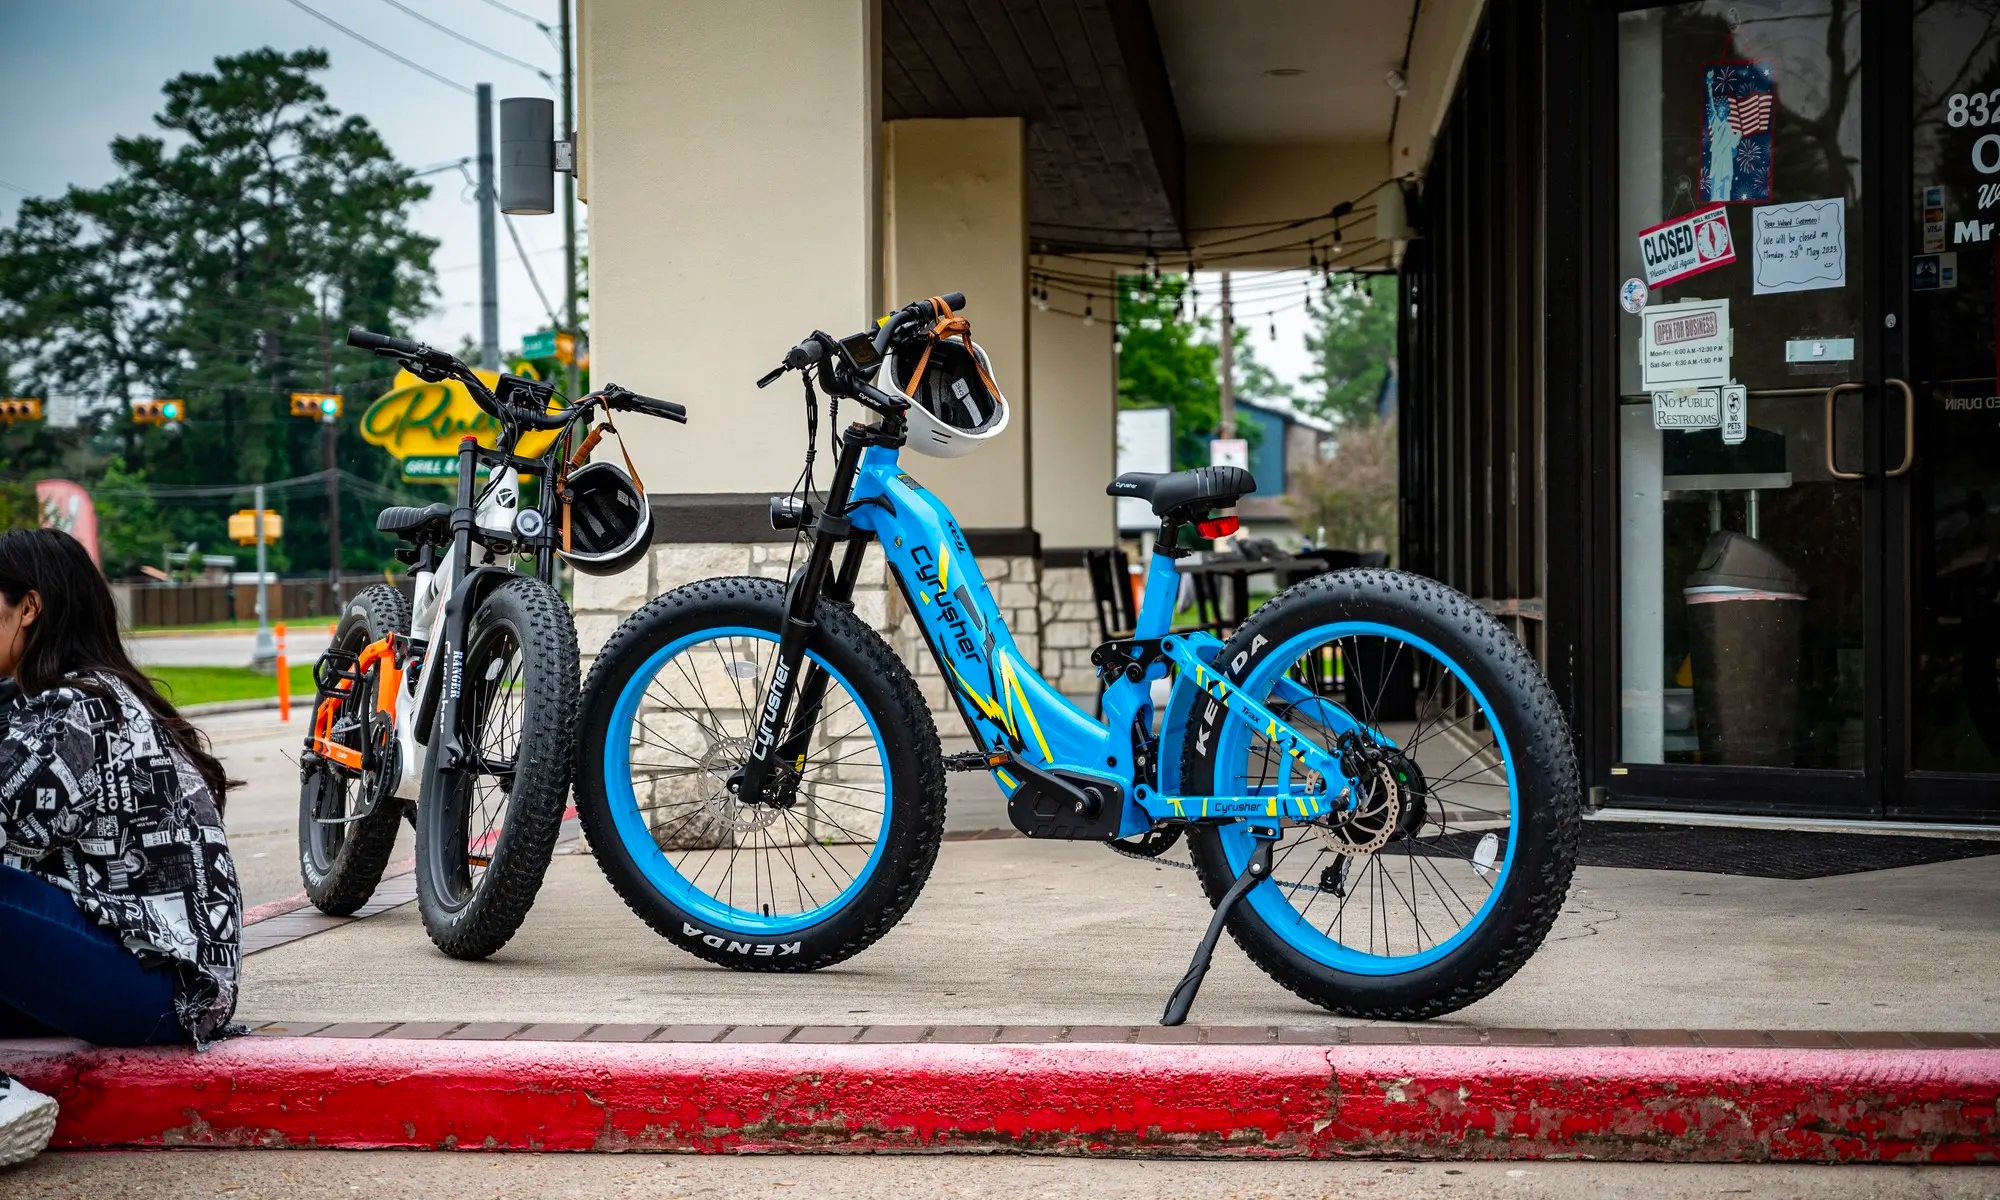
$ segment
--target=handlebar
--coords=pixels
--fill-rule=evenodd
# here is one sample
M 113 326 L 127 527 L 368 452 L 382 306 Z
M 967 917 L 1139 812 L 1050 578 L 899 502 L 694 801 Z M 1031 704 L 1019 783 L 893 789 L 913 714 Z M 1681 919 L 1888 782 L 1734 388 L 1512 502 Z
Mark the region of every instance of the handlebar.
M 685 424 L 687 420 L 687 409 L 681 404 L 636 394 L 615 384 L 606 386 L 602 394 L 607 407 L 619 411 L 635 412 L 640 414 Z
M 379 354 L 385 352 L 400 356 L 416 357 L 423 355 L 427 348 L 406 340 L 351 327 L 347 335 L 347 344 L 353 347 L 368 350 Z
M 911 303 L 898 311 L 883 322 L 874 339 L 875 348 L 878 355 L 885 352 L 895 332 L 903 325 L 911 321 L 927 321 L 935 319 L 942 315 L 929 298 Z M 964 292 L 951 292 L 938 298 L 954 313 L 963 309 L 966 303 Z

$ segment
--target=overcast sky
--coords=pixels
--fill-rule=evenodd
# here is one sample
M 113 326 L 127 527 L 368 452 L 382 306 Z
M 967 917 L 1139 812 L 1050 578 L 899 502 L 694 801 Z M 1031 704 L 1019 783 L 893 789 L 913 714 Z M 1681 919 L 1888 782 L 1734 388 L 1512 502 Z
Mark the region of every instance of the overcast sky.
M 11 224 L 23 195 L 56 195 L 70 184 L 99 185 L 115 175 L 108 145 L 114 136 L 153 131 L 164 82 L 181 72 L 212 69 L 214 58 L 266 45 L 288 51 L 311 46 L 327 50 L 332 67 L 318 77 L 336 108 L 367 117 L 402 164 L 422 169 L 476 153 L 475 100 L 356 41 L 284 0 L 0 0 L 8 63 L 0 79 L 0 222 Z M 496 97 L 558 95 L 534 73 L 454 40 L 382 0 L 304 0 L 321 13 L 461 84 L 492 83 Z M 478 336 L 479 250 L 476 209 L 462 177 L 454 171 L 427 176 L 434 192 L 413 214 L 418 230 L 439 239 L 436 310 L 416 329 L 420 338 L 456 348 L 462 335 Z M 558 78 L 558 51 L 536 26 L 482 0 L 404 0 L 410 8 L 515 58 L 536 63 Z M 549 323 L 502 222 L 498 227 L 500 320 L 503 350 L 517 348 L 523 334 Z M 552 302 L 557 300 L 563 235 L 559 216 L 515 218 L 515 226 Z M 507 5 L 556 24 L 558 9 L 553 0 L 506 0 Z
M 184 71 L 212 69 L 215 57 L 267 45 L 286 51 L 311 46 L 328 50 L 332 67 L 319 76 L 333 106 L 368 118 L 400 161 L 419 170 L 470 155 L 477 149 L 474 99 L 324 24 L 288 0 L 0 0 L 8 60 L 0 90 L 0 223 L 11 224 L 23 195 L 57 195 L 70 184 L 101 185 L 115 174 L 108 146 L 114 136 L 153 131 L 164 81 Z M 383 0 L 300 0 L 326 16 L 462 85 L 491 82 L 496 97 L 558 94 L 533 72 L 461 43 Z M 421 339 L 455 348 L 463 336 L 477 337 L 479 317 L 478 229 L 469 188 L 456 171 L 427 176 L 434 193 L 413 214 L 418 229 L 439 240 L 436 308 L 415 330 Z M 490 0 L 402 0 L 437 23 L 557 75 L 558 51 L 541 30 Z M 1245 280 L 1239 311 L 1250 314 L 1257 354 L 1283 377 L 1294 380 L 1307 366 L 1297 282 L 1279 283 L 1267 273 Z M 522 262 L 501 222 L 499 299 L 503 350 L 516 349 L 523 334 L 549 324 Z M 515 218 L 529 261 L 553 302 L 562 259 L 561 216 Z M 556 25 L 558 0 L 503 0 L 505 5 Z M 1206 272 L 1200 281 L 1202 309 L 1211 309 L 1217 288 Z

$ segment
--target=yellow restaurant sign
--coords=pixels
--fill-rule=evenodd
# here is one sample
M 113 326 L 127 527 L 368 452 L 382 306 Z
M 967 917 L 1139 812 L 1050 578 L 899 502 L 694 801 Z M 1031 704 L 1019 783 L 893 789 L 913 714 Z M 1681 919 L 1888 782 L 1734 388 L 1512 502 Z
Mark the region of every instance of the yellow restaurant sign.
M 362 416 L 360 428 L 365 441 L 383 448 L 404 464 L 403 476 L 406 481 L 456 484 L 458 444 L 464 436 L 473 436 L 479 444 L 490 449 L 498 442 L 499 422 L 479 408 L 463 385 L 455 380 L 428 384 L 406 371 L 398 371 L 390 391 L 377 399 Z M 516 453 L 526 457 L 539 456 L 558 435 L 553 431 L 528 432 L 517 445 Z M 497 385 L 497 373 L 476 369 L 475 374 L 490 388 Z M 533 377 L 526 364 L 516 364 L 516 374 Z

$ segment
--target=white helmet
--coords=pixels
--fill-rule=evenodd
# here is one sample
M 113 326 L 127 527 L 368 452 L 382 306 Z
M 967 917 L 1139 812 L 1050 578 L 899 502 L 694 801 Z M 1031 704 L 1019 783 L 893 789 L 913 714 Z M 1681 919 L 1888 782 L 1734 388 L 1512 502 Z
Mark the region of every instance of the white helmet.
M 924 454 L 945 459 L 970 453 L 1008 427 L 1009 406 L 993 376 L 986 352 L 970 339 L 970 324 L 936 299 L 932 301 L 944 315 L 937 322 L 920 355 L 913 360 L 891 348 L 878 374 L 878 387 L 909 401 L 907 446 Z

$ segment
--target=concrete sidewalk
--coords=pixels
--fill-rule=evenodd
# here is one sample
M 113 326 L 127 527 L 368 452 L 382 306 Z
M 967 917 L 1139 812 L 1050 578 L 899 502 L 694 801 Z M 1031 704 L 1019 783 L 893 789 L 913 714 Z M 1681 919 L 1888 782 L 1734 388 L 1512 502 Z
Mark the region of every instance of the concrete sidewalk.
M 1097 845 L 1007 840 L 946 842 L 925 893 L 899 927 L 871 949 L 835 968 L 807 975 L 737 973 L 703 963 L 665 944 L 623 906 L 588 856 L 557 857 L 522 933 L 486 963 L 451 961 L 430 946 L 413 905 L 248 957 L 239 1014 L 246 1021 L 485 1021 L 750 1025 L 1146 1025 L 1156 1020 L 1209 915 L 1192 871 L 1120 857 Z M 2000 1024 L 2000 870 L 1987 858 L 1804 881 L 1581 867 L 1567 906 L 1544 947 L 1509 984 L 1442 1023 L 1517 1028 L 1988 1030 Z M 1228 1025 L 1340 1023 L 1279 988 L 1225 939 L 1192 1019 Z

